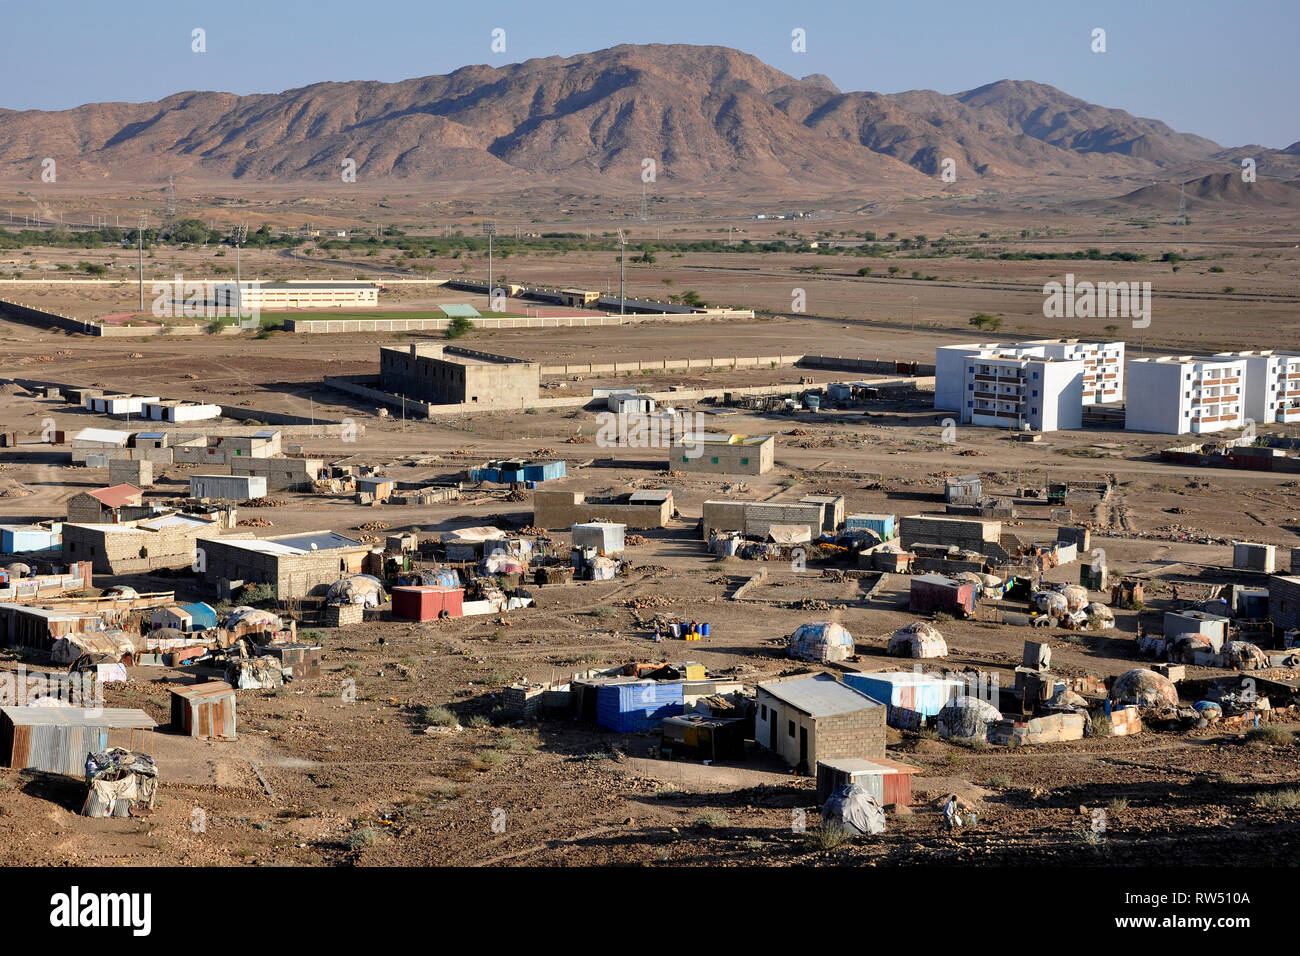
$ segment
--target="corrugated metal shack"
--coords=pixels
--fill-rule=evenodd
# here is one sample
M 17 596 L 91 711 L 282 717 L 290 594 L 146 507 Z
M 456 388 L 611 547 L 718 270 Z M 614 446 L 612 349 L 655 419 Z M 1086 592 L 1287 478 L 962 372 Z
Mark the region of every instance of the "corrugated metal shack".
M 571 528 L 572 542 L 574 547 L 584 549 L 593 549 L 599 554 L 609 556 L 622 554 L 625 549 L 625 525 L 609 522 L 590 522 L 575 524 Z
M 730 759 L 742 760 L 745 756 L 746 721 L 740 718 L 725 718 L 696 713 L 666 717 L 662 723 L 661 752 L 671 757 L 683 757 L 714 761 Z
M 139 752 L 153 750 L 150 735 L 157 723 L 139 709 L 55 707 L 0 707 L 0 762 L 14 769 L 32 769 L 80 777 L 84 777 L 87 754 L 117 746 Z
M 845 523 L 845 529 L 849 532 L 866 530 L 873 533 L 879 537 L 881 541 L 888 541 L 897 536 L 896 521 L 896 516 L 892 514 L 866 513 L 856 513 L 847 516 Z
M 609 684 L 598 687 L 596 697 L 596 724 L 609 730 L 622 733 L 633 733 L 658 729 L 665 718 L 682 714 L 684 709 L 682 684 L 677 682 L 636 681 L 627 683 Z
M 945 501 L 949 503 L 967 505 L 976 505 L 982 497 L 982 482 L 978 475 L 969 474 L 945 479 Z
M 189 478 L 189 494 L 191 498 L 243 501 L 267 496 L 267 477 L 258 475 L 207 475 L 191 474 Z
M 884 757 L 872 760 L 857 758 L 841 758 L 817 762 L 817 803 L 824 804 L 834 790 L 841 786 L 857 784 L 865 787 L 882 806 L 895 805 L 910 806 L 912 801 L 911 786 L 912 775 L 919 772 L 918 768 Z
M 171 689 L 171 727 L 178 732 L 192 737 L 207 738 L 219 737 L 229 739 L 236 739 L 236 694 L 230 684 L 220 681 L 211 681 L 200 684 Z
M 887 705 L 886 722 L 891 726 L 904 729 L 917 729 L 929 719 L 936 717 L 943 706 L 950 700 L 965 693 L 965 684 L 961 681 L 910 671 L 897 672 L 850 672 L 844 674 L 844 683 Z
M 913 577 L 910 583 L 910 610 L 917 613 L 943 612 L 956 616 L 966 616 L 974 612 L 975 604 L 974 584 L 968 581 L 958 581 L 943 575 L 931 573 Z
M 396 586 L 392 590 L 392 617 L 396 619 L 419 621 L 462 616 L 464 589 L 460 587 L 449 587 L 437 585 Z

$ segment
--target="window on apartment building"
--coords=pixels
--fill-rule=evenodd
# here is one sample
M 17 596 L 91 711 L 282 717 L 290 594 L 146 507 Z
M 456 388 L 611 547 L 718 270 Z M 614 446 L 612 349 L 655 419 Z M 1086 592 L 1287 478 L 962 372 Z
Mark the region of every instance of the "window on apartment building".
M 1034 389 L 1036 390 L 1031 390 L 1031 397 L 1038 397 L 1038 390 Z
M 740 461 L 741 465 L 748 465 L 749 463 L 749 458 L 745 457 L 742 457 Z
M 712 457 L 711 459 L 711 463 L 715 464 L 719 464 L 719 458 L 717 457 Z
M 689 457 L 684 455 L 681 460 L 684 464 L 689 462 Z
M 792 720 L 788 720 L 788 735 L 793 738 L 795 735 L 795 722 Z
M 1032 379 L 1036 380 L 1039 378 L 1039 374 L 1036 370 L 1032 375 Z
M 766 721 L 768 717 L 768 709 L 765 704 L 760 706 L 760 711 L 761 719 Z
M 967 405 L 968 408 L 973 408 L 974 406 L 974 402 L 968 400 Z
M 975 387 L 976 386 L 972 383 L 968 385 L 968 389 L 969 391 L 973 391 Z
M 1030 413 L 1033 414 L 1037 414 L 1039 410 L 1035 407 L 1030 409 Z

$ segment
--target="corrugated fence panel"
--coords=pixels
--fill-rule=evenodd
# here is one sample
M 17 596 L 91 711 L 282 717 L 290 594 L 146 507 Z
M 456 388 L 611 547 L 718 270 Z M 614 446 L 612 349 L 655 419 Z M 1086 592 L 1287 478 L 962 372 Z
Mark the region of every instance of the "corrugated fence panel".
M 675 682 L 653 682 L 648 683 L 608 685 L 600 687 L 597 694 L 597 723 L 601 726 L 617 732 L 627 733 L 658 729 L 664 718 L 684 713 L 683 686 Z

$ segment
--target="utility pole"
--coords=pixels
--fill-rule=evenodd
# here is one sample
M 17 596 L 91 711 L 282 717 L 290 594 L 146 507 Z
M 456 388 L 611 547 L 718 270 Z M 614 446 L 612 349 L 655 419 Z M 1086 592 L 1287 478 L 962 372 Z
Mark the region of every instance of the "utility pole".
M 915 312 L 917 297 L 913 295 L 910 297 L 912 309 L 911 318 L 911 324 L 910 331 L 915 332 Z
M 620 316 L 625 315 L 625 265 L 626 237 L 623 229 L 618 229 L 618 236 L 620 248 Z
M 489 238 L 489 254 L 488 297 L 489 309 L 491 308 L 493 291 L 493 238 L 496 232 L 496 222 L 484 222 L 482 228 L 484 234 Z
M 236 295 L 237 301 L 236 308 L 238 313 L 242 313 L 242 295 L 241 246 L 246 241 L 247 231 L 247 226 L 242 224 L 234 227 L 232 235 L 236 249 L 237 269 Z
M 138 275 L 139 297 L 139 310 L 142 314 L 144 310 L 143 271 L 143 232 L 146 226 L 147 220 L 147 215 L 141 215 L 139 219 L 138 230 Z

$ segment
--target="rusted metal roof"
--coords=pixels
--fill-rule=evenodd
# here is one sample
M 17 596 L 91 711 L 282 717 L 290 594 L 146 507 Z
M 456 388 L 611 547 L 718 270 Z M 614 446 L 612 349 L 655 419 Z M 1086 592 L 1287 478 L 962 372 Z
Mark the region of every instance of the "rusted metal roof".
M 132 499 L 142 495 L 142 490 L 126 483 L 86 492 L 106 506 L 112 508 L 119 508 L 131 503 Z

